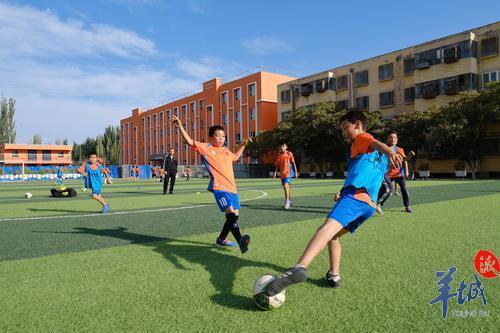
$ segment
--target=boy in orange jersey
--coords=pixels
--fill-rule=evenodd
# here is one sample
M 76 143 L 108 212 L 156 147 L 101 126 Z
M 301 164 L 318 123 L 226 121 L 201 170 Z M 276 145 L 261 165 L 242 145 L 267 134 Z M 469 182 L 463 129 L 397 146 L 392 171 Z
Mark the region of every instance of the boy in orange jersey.
M 102 175 L 105 175 L 109 184 L 111 182 L 107 169 L 103 165 L 103 161 L 96 156 L 98 155 L 92 152 L 89 156 L 89 161 L 85 162 L 77 171 L 82 174 L 85 180 L 85 189 L 91 189 L 92 191 L 91 197 L 102 205 L 102 213 L 109 213 L 109 206 L 106 202 L 101 196 L 102 182 Z
M 273 178 L 276 178 L 278 167 L 280 172 L 281 183 L 284 189 L 285 195 L 285 204 L 284 208 L 289 209 L 292 203 L 290 191 L 291 177 L 291 167 L 293 164 L 294 171 L 297 178 L 298 176 L 297 168 L 295 163 L 293 154 L 289 151 L 287 151 L 287 147 L 286 143 L 280 144 L 280 152 L 275 162 L 275 169 L 274 173 Z
M 239 246 L 242 253 L 247 252 L 250 239 L 249 235 L 241 235 L 238 223 L 240 203 L 234 178 L 233 163 L 240 158 L 246 146 L 252 140 L 247 138 L 235 153 L 224 147 L 225 137 L 224 129 L 220 126 L 212 126 L 209 130 L 209 143 L 204 143 L 192 140 L 177 117 L 173 115 L 172 122 L 180 131 L 184 139 L 189 146 L 193 147 L 195 151 L 201 155 L 201 158 L 209 173 L 211 178 L 207 190 L 213 193 L 220 210 L 226 214 L 226 220 L 222 229 L 216 240 L 216 245 L 223 247 L 229 246 L 230 247 Z M 236 244 L 226 239 L 230 231 L 238 243 Z

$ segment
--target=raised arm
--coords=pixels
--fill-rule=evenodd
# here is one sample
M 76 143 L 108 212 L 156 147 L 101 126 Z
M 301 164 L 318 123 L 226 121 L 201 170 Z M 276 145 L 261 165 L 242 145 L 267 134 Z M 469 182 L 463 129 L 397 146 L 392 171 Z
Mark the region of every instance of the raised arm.
M 252 142 L 252 139 L 250 138 L 246 138 L 248 139 L 244 139 L 241 145 L 235 153 L 234 161 L 238 160 L 240 158 L 249 142 Z
M 179 128 L 180 131 L 184 139 L 189 146 L 193 146 L 194 142 L 189 135 L 185 130 L 182 125 L 180 120 L 176 115 L 172 116 L 172 124 L 178 128 Z
M 393 150 L 383 143 L 379 141 L 374 139 L 374 141 L 370 144 L 370 148 L 371 148 L 380 152 L 384 154 L 388 157 L 390 164 L 395 166 L 399 168 L 400 167 L 402 166 L 403 158 L 402 156 L 394 152 Z

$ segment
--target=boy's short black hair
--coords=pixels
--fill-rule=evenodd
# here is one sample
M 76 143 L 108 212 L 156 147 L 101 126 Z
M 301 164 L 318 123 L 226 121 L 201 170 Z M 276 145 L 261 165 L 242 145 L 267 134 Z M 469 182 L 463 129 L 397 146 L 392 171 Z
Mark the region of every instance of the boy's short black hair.
M 365 114 L 361 111 L 354 110 L 348 112 L 342 116 L 340 120 L 340 124 L 345 121 L 347 121 L 353 124 L 357 123 L 356 122 L 356 121 L 360 121 L 364 130 L 367 126 L 367 119 Z
M 396 131 L 392 131 L 388 133 L 388 137 L 389 136 L 392 134 L 396 134 L 394 135 L 398 136 L 398 133 Z
M 97 153 L 92 151 L 92 152 L 89 153 L 89 157 L 92 155 L 96 155 L 97 157 Z
M 222 126 L 218 125 L 214 125 L 209 128 L 209 137 L 213 137 L 214 136 L 216 131 L 220 131 L 218 130 L 224 131 L 224 128 Z

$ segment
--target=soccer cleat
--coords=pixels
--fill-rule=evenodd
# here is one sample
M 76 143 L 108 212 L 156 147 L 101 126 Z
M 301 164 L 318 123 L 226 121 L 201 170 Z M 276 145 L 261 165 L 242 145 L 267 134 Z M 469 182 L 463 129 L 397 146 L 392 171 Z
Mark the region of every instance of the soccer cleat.
M 394 195 L 397 196 L 401 195 L 400 194 L 399 192 L 395 191 Z
M 277 277 L 267 285 L 264 289 L 265 294 L 271 297 L 276 295 L 288 287 L 293 284 L 305 282 L 307 278 L 307 269 L 302 266 L 295 266 L 297 267 L 290 268 L 281 275 Z
M 232 242 L 226 239 L 222 240 L 221 241 L 218 237 L 216 240 L 216 245 L 222 247 L 236 247 L 237 245 L 237 243 L 236 242 Z
M 375 209 L 376 211 L 379 215 L 383 215 L 384 214 L 382 209 L 381 205 L 377 205 Z
M 325 279 L 328 285 L 333 288 L 336 288 L 340 287 L 341 281 L 340 276 L 338 275 L 334 275 L 329 271 L 328 271 L 325 276 Z
M 109 205 L 107 204 L 105 205 L 103 205 L 102 212 L 103 213 L 109 213 Z
M 291 205 L 291 201 L 289 200 L 287 200 L 285 204 L 284 209 L 289 209 Z
M 243 235 L 240 240 L 239 243 L 239 245 L 241 253 L 244 253 L 248 251 L 248 244 L 250 243 L 250 239 L 249 235 Z
M 406 207 L 405 210 L 405 212 L 409 213 L 413 213 L 413 211 L 410 207 Z

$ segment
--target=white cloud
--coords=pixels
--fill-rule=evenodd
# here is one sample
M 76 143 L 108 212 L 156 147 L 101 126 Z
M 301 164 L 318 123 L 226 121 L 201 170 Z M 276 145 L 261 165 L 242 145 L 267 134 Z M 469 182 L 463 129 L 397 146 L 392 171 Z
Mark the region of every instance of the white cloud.
M 96 56 L 111 55 L 130 58 L 154 54 L 156 51 L 154 41 L 138 36 L 135 32 L 117 28 L 107 24 L 87 24 L 80 20 L 72 19 L 63 21 L 56 14 L 49 10 L 40 10 L 27 6 L 21 7 L 0 3 L 0 39 L 3 45 L 0 49 L 0 58 L 17 57 L 21 56 L 49 58 L 55 56 Z
M 214 57 L 204 57 L 196 61 L 185 59 L 179 59 L 177 62 L 177 68 L 180 70 L 186 75 L 199 80 L 208 80 L 218 76 L 223 78 L 229 75 L 233 75 L 246 69 L 240 64 L 236 62 Z
M 248 52 L 252 54 L 261 55 L 266 55 L 280 53 L 287 53 L 293 51 L 293 47 L 285 41 L 276 38 L 270 37 L 256 37 L 256 38 L 245 40 L 242 43 L 243 48 Z

